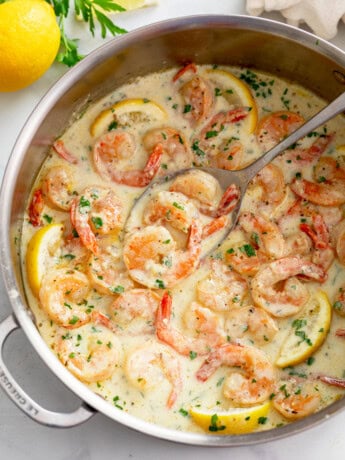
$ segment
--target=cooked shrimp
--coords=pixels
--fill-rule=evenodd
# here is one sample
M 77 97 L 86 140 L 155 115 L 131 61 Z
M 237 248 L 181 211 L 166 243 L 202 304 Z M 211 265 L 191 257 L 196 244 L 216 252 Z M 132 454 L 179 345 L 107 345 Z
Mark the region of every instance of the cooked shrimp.
M 283 139 L 297 129 L 300 125 L 304 123 L 304 118 L 297 113 L 286 111 L 278 111 L 264 117 L 259 121 L 257 129 L 257 137 L 260 144 L 265 152 L 271 149 Z
M 313 174 L 315 179 L 319 182 L 326 180 L 340 179 L 345 181 L 345 171 L 344 166 L 337 160 L 332 157 L 324 156 L 320 158 L 315 166 Z
M 194 336 L 198 338 L 207 338 L 208 343 L 218 343 L 224 341 L 225 343 L 225 335 L 223 325 L 221 324 L 221 320 L 218 314 L 196 302 L 192 302 L 187 308 L 183 317 L 185 325 L 188 329 L 193 331 Z
M 117 230 L 122 226 L 122 204 L 111 188 L 99 186 L 90 186 L 85 189 L 79 197 L 73 200 L 71 208 L 71 221 L 77 232 L 82 242 L 91 252 L 96 253 L 98 252 L 97 234 L 108 234 Z
M 307 416 L 313 413 L 318 409 L 320 402 L 320 395 L 315 386 L 316 385 L 307 382 L 299 383 L 294 379 L 285 382 L 281 381 L 277 386 L 277 392 L 274 392 L 274 396 L 272 400 L 274 408 L 282 415 L 289 420 L 296 420 Z
M 241 305 L 248 293 L 248 286 L 246 280 L 229 268 L 222 262 L 218 260 L 212 260 L 210 266 L 210 272 L 207 277 L 198 282 L 196 287 L 198 300 L 204 305 L 210 309 L 218 312 L 225 311 L 229 311 L 234 305 L 237 306 Z
M 197 75 L 196 75 L 180 87 L 179 91 L 185 103 L 183 111 L 183 115 L 190 123 L 193 127 L 206 119 L 209 115 L 214 104 L 213 90 L 210 84 L 203 78 Z
M 302 275 L 307 278 L 320 282 L 324 282 L 327 277 L 327 273 L 320 267 L 298 256 L 283 258 L 272 262 L 262 267 L 254 277 L 251 284 L 251 293 L 255 304 L 259 306 L 274 316 L 279 317 L 286 317 L 296 314 L 309 299 L 309 292 L 306 286 L 295 277 L 298 275 Z M 284 288 L 280 287 L 284 281 Z
M 71 171 L 67 168 L 63 166 L 55 166 L 50 169 L 47 174 L 42 184 L 42 191 L 49 204 L 58 209 L 68 211 L 71 206 L 72 192 L 73 192 L 72 188 L 73 178 Z
M 300 165 L 307 165 L 316 160 L 320 158 L 320 157 L 326 150 L 333 140 L 334 136 L 332 135 L 321 135 L 312 143 L 310 147 L 304 148 L 295 147 L 295 148 L 289 150 L 285 155 L 296 163 Z
M 182 389 L 182 381 L 180 365 L 178 358 L 167 346 L 152 341 L 135 350 L 128 355 L 125 366 L 125 373 L 129 381 L 135 386 L 141 390 L 145 390 L 159 386 L 161 389 L 163 381 L 167 380 L 171 384 L 171 389 L 167 401 L 167 407 L 170 409 L 175 403 L 179 394 Z
M 248 109 L 244 107 L 240 107 L 226 112 L 220 112 L 215 115 L 201 131 L 198 139 L 194 140 L 193 146 L 196 142 L 198 147 L 204 154 L 204 156 L 198 156 L 194 159 L 198 166 L 201 160 L 202 165 L 205 159 L 213 164 L 211 165 L 218 167 L 217 156 L 222 152 L 220 159 L 221 163 L 226 166 L 226 169 L 238 169 L 241 160 L 236 160 L 235 156 L 242 155 L 238 144 L 236 142 L 236 148 L 233 153 L 233 155 L 228 154 L 231 158 L 229 158 L 225 165 L 223 153 L 225 149 L 230 147 L 233 138 L 226 128 L 225 130 L 226 125 L 234 125 L 245 119 L 248 114 Z
M 321 266 L 326 272 L 331 265 L 334 259 L 334 252 L 330 244 L 330 237 L 328 229 L 325 222 L 323 218 L 320 214 L 313 214 L 312 219 L 313 227 L 306 223 L 300 223 L 300 229 L 304 232 L 310 237 L 313 242 L 314 248 L 311 261 L 319 266 Z
M 159 143 L 151 153 L 145 166 L 142 170 L 128 170 L 128 158 L 133 157 L 136 149 L 134 138 L 130 133 L 113 131 L 113 132 L 107 133 L 100 137 L 94 146 L 93 151 L 94 164 L 97 171 L 103 178 L 109 179 L 117 183 L 135 187 L 144 187 L 148 185 L 157 172 L 160 166 L 162 154 L 162 147 Z M 121 162 L 126 164 L 126 170 L 119 169 L 119 160 L 127 160 Z
M 272 392 L 275 379 L 274 367 L 266 355 L 260 350 L 251 346 L 246 346 L 236 343 L 229 343 L 219 347 L 208 356 L 196 374 L 196 378 L 201 381 L 205 381 L 212 376 L 219 367 L 224 366 L 236 368 L 240 368 L 242 372 L 234 371 L 226 378 L 223 387 L 223 395 L 234 403 L 241 406 L 248 406 L 261 403 L 267 400 Z
M 145 224 L 162 223 L 169 223 L 175 228 L 185 233 L 188 232 L 192 222 L 199 218 L 199 212 L 193 203 L 183 194 L 178 192 L 164 191 L 160 191 L 153 196 L 148 203 L 143 212 L 143 220 Z
M 146 133 L 143 138 L 143 143 L 145 148 L 148 152 L 155 151 L 158 147 L 156 146 L 161 146 L 162 152 L 162 156 L 161 160 L 162 168 L 159 174 L 166 175 L 166 170 L 179 169 L 184 169 L 192 166 L 193 156 L 187 140 L 181 132 L 169 127 L 162 127 L 160 128 L 154 128 Z
M 240 274 L 245 275 L 254 275 L 267 260 L 267 256 L 260 250 L 256 250 L 253 246 L 246 241 L 242 241 L 233 245 L 225 251 L 225 260 L 231 267 L 234 270 Z
M 78 163 L 78 159 L 66 149 L 63 140 L 59 139 L 53 143 L 53 148 L 58 155 L 62 158 L 68 162 L 72 164 L 76 164 Z
M 262 201 L 270 204 L 277 205 L 282 202 L 286 194 L 286 188 L 284 176 L 281 169 L 273 163 L 270 163 L 261 170 L 255 177 L 252 183 L 260 185 L 263 191 L 262 196 Z
M 321 375 L 317 378 L 321 381 L 326 384 L 340 388 L 345 388 L 345 380 L 344 378 L 340 378 L 323 375 Z
M 148 226 L 141 229 L 130 235 L 125 241 L 123 255 L 125 264 L 132 278 L 139 283 L 151 288 L 167 288 L 172 287 L 195 271 L 199 263 L 201 254 L 201 235 L 202 231 L 201 226 L 198 222 L 193 221 L 189 229 L 187 244 L 185 250 L 181 249 L 177 250 L 175 241 L 172 237 L 171 233 L 163 226 Z
M 91 254 L 87 263 L 87 273 L 92 285 L 99 293 L 109 295 L 120 293 L 126 290 L 133 288 L 134 284 L 125 266 L 122 261 L 120 252 L 116 246 L 112 245 L 108 247 L 104 247 L 99 250 L 97 254 Z
M 227 335 L 232 340 L 248 336 L 257 343 L 263 343 L 271 341 L 279 330 L 276 323 L 266 311 L 260 308 L 251 305 L 242 308 L 230 310 L 227 314 L 224 328 Z
M 44 207 L 44 201 L 43 194 L 41 189 L 36 189 L 33 194 L 28 208 L 28 212 L 29 220 L 30 224 L 34 226 L 35 227 L 40 226 L 42 223 L 41 217 Z
M 67 368 L 80 380 L 87 383 L 98 382 L 108 379 L 112 375 L 119 363 L 121 346 L 115 334 L 107 328 L 101 325 L 94 326 L 91 322 L 89 325 L 79 328 L 77 337 L 69 335 L 62 336 L 59 340 L 57 348 L 58 357 Z M 87 332 L 84 328 L 91 329 Z M 87 339 L 84 339 L 84 332 Z
M 191 337 L 186 335 L 180 330 L 173 326 L 171 319 L 172 315 L 172 298 L 166 291 L 163 296 L 160 304 L 157 310 L 156 321 L 156 332 L 158 339 L 169 345 L 179 353 L 185 356 L 193 354 L 202 355 L 206 354 L 214 347 L 225 342 L 224 336 L 221 333 L 216 326 L 212 334 L 199 334 L 195 337 Z M 208 317 L 206 323 L 206 313 L 199 309 L 199 315 L 203 314 L 204 318 L 202 321 L 204 325 L 204 333 L 206 328 L 209 328 L 210 318 Z
M 338 292 L 334 299 L 333 304 L 333 308 L 340 316 L 345 317 L 345 285 L 343 288 L 343 286 L 338 289 Z
M 239 223 L 243 230 L 249 237 L 254 246 L 258 248 L 268 256 L 275 259 L 283 257 L 286 252 L 286 246 L 284 237 L 277 224 L 266 219 L 259 215 L 260 214 L 255 215 L 252 213 L 242 213 L 239 218 Z
M 59 325 L 71 329 L 76 328 L 90 321 L 90 315 L 87 310 L 83 301 L 88 295 L 90 288 L 87 276 L 77 271 L 70 272 L 63 269 L 50 271 L 43 277 L 39 293 L 39 299 L 42 307 L 51 319 Z
M 312 182 L 302 178 L 296 178 L 291 182 L 290 187 L 296 195 L 314 204 L 324 206 L 339 206 L 345 203 L 345 189 L 343 180 L 336 179 L 319 183 Z
M 133 323 L 136 322 L 135 332 L 151 332 L 155 321 L 156 312 L 160 302 L 160 298 L 154 291 L 147 289 L 132 289 L 126 291 L 119 295 L 117 299 L 110 305 L 109 310 L 112 317 L 116 324 L 119 324 L 121 328 L 125 327 L 126 328 Z
M 201 170 L 193 170 L 181 175 L 180 175 L 174 179 L 170 187 L 170 191 L 182 193 L 194 201 L 200 212 L 207 215 L 215 216 L 222 193 L 219 183 L 215 177 Z

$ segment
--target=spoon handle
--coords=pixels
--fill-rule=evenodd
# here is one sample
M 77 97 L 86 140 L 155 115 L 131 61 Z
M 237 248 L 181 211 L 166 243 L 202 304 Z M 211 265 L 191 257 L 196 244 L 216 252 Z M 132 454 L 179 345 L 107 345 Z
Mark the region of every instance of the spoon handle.
M 345 92 L 344 92 L 328 105 L 282 141 L 250 165 L 241 171 L 248 181 L 250 180 L 269 163 L 277 156 L 300 139 L 325 123 L 329 120 L 345 110 Z

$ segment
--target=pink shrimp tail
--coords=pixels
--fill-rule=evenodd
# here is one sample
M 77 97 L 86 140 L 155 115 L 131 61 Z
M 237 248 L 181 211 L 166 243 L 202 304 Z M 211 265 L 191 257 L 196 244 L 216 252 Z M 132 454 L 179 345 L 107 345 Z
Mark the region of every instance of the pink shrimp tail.
M 126 185 L 134 187 L 144 187 L 148 185 L 156 174 L 160 166 L 161 160 L 163 153 L 163 146 L 159 143 L 154 147 L 153 151 L 150 155 L 146 164 L 143 170 L 139 171 L 135 170 L 122 172 L 112 171 L 112 178 L 115 182 Z
M 181 78 L 187 71 L 191 71 L 194 73 L 198 72 L 197 71 L 197 69 L 194 63 L 192 62 L 186 64 L 174 75 L 173 80 L 173 82 L 175 82 Z
M 332 377 L 325 375 L 319 375 L 318 378 L 322 382 L 332 386 L 335 386 L 341 388 L 345 388 L 345 379 L 338 378 Z
M 202 232 L 202 237 L 203 239 L 208 237 L 212 235 L 216 232 L 221 230 L 227 226 L 229 222 L 229 218 L 226 214 L 216 218 L 204 226 Z
M 335 334 L 338 338 L 339 337 L 345 338 L 345 329 L 340 329 L 342 328 L 338 329 L 337 330 Z
M 165 337 L 164 332 L 167 328 L 167 325 L 170 319 L 172 306 L 172 299 L 169 293 L 165 292 L 162 298 L 159 306 L 156 313 L 156 332 L 157 336 L 160 340 L 164 341 Z
M 198 380 L 203 382 L 213 375 L 215 371 L 219 368 L 222 363 L 224 355 L 232 353 L 242 345 L 235 343 L 228 343 L 218 347 L 215 351 L 211 352 L 197 372 L 196 377 Z
M 53 148 L 58 155 L 68 162 L 72 164 L 76 164 L 78 163 L 78 159 L 67 150 L 65 146 L 63 141 L 60 139 L 53 143 Z
M 30 203 L 28 211 L 29 217 L 29 222 L 35 227 L 40 226 L 42 222 L 41 219 L 41 214 L 43 210 L 44 204 L 43 194 L 41 189 L 37 189 L 33 194 L 32 199 Z
M 244 107 L 240 107 L 235 109 L 231 110 L 226 113 L 225 122 L 230 123 L 236 123 L 244 119 L 248 116 L 249 111 L 248 108 Z
M 328 229 L 326 225 L 322 216 L 318 214 L 313 216 L 313 223 L 314 229 L 308 224 L 304 223 L 300 224 L 300 230 L 307 234 L 312 240 L 316 249 L 326 249 L 329 245 L 329 234 Z
M 238 200 L 240 196 L 240 191 L 238 187 L 234 184 L 231 184 L 225 191 L 220 201 L 217 211 L 217 217 L 221 217 L 222 216 L 230 213 L 236 206 L 238 202 Z
M 70 214 L 71 222 L 73 226 L 76 230 L 84 246 L 88 249 L 94 254 L 97 254 L 99 250 L 96 238 L 89 224 L 86 221 L 83 225 L 83 228 L 77 225 L 76 213 L 78 212 L 77 208 L 78 204 L 77 205 L 78 199 L 74 199 L 71 204 Z

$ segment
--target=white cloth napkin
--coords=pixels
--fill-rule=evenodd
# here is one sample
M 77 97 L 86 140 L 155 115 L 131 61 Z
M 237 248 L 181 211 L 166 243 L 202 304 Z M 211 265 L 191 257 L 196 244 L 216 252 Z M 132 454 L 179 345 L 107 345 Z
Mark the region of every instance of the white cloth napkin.
M 317 35 L 326 39 L 332 39 L 337 33 L 338 22 L 342 19 L 345 23 L 345 0 L 247 0 L 247 12 L 252 15 L 258 16 L 264 12 L 278 11 L 286 18 L 288 23 L 297 27 L 302 23 L 306 23 L 313 31 Z

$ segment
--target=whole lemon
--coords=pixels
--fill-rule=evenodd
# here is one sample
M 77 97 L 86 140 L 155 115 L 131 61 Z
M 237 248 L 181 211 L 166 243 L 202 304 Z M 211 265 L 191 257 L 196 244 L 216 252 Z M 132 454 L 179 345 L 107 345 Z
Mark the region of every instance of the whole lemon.
M 26 87 L 35 81 L 50 67 L 56 56 L 60 43 L 60 32 L 53 9 L 45 0 L 11 0 L 0 5 L 0 92 L 14 91 Z

